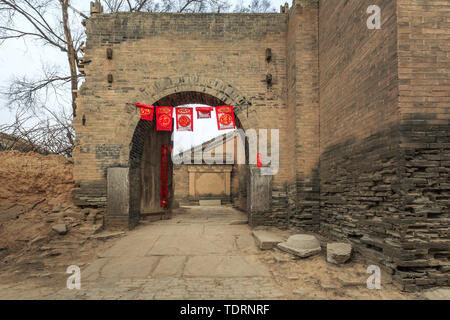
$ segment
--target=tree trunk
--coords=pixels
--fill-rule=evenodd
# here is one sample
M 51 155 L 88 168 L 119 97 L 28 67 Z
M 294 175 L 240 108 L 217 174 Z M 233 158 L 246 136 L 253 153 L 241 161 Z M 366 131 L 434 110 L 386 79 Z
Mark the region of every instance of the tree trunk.
M 78 90 L 78 79 L 76 61 L 76 53 L 74 47 L 69 25 L 68 9 L 69 7 L 69 0 L 59 0 L 61 5 L 62 13 L 62 19 L 65 36 L 67 44 L 67 52 L 69 65 L 70 67 L 71 85 L 72 103 L 73 117 L 76 117 L 76 102 L 75 102 L 77 95 L 76 91 Z

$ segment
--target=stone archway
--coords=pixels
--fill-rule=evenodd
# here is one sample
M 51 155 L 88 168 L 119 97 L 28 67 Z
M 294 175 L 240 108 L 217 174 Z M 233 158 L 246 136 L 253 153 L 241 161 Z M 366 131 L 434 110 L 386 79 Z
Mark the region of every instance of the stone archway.
M 130 153 L 128 165 L 129 201 L 129 226 L 133 227 L 137 224 L 142 213 L 149 214 L 154 213 L 159 214 L 164 212 L 159 210 L 159 174 L 160 164 L 158 160 L 160 156 L 160 149 L 162 144 L 171 145 L 171 133 L 156 132 L 154 122 L 138 120 L 130 144 Z M 247 123 L 247 118 L 241 107 L 249 104 L 246 98 L 241 95 L 230 86 L 226 86 L 222 83 L 205 81 L 187 84 L 181 77 L 178 81 L 174 86 L 174 82 L 166 80 L 154 85 L 152 89 L 161 88 L 161 91 L 156 94 L 148 94 L 147 89 L 140 90 L 141 101 L 157 106 L 175 106 L 198 103 L 215 106 L 220 105 L 233 105 L 235 109 L 236 127 L 242 129 L 246 128 L 242 122 Z M 169 192 L 169 208 L 172 206 L 173 195 L 172 163 L 170 159 Z M 203 91 L 192 91 L 199 87 Z M 161 87 L 161 83 L 166 84 L 165 88 Z M 189 89 L 189 91 L 179 91 L 184 89 Z M 221 96 L 223 100 L 213 94 Z

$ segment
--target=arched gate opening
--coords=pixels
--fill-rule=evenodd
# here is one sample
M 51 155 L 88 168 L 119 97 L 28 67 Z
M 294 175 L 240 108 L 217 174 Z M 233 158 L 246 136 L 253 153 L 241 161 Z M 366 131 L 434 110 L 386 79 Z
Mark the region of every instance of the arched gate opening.
M 168 191 L 167 202 L 167 208 L 161 205 L 161 178 L 162 155 L 163 149 L 174 150 L 172 132 L 156 131 L 156 121 L 149 121 L 139 120 L 133 135 L 130 148 L 129 169 L 129 183 L 130 201 L 129 210 L 130 226 L 136 225 L 142 216 L 150 216 L 157 219 L 169 218 L 171 211 L 174 206 L 174 193 L 173 164 L 170 153 L 167 165 L 168 169 L 167 186 Z M 164 106 L 177 107 L 190 104 L 198 104 L 212 106 L 231 105 L 208 93 L 192 91 L 185 91 L 170 94 L 154 102 L 148 101 L 143 102 L 157 106 Z M 233 177 L 237 179 L 234 188 L 239 198 L 236 207 L 242 210 L 246 210 L 246 200 L 247 188 L 246 177 L 247 171 L 246 164 L 233 164 Z M 238 115 L 235 111 L 236 129 L 244 129 Z M 198 121 L 194 114 L 194 123 Z

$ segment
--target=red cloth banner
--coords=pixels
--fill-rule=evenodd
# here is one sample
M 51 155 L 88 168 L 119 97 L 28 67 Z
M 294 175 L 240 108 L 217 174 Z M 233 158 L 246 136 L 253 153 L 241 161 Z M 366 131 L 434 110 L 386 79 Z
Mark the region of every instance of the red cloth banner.
M 191 108 L 175 108 L 176 114 L 176 120 L 177 130 L 180 131 L 193 131 L 193 109 Z
M 163 106 L 159 107 L 156 107 L 156 114 L 157 130 L 160 131 L 172 131 L 173 107 L 168 107 Z
M 218 127 L 219 130 L 234 129 L 235 129 L 235 119 L 234 115 L 233 108 L 232 106 L 220 106 L 215 108 Z
M 213 109 L 213 107 L 196 107 L 197 115 L 197 119 L 202 119 L 211 118 L 211 113 Z
M 262 167 L 262 156 L 259 152 L 257 155 L 257 167 L 260 167 L 258 168 Z
M 160 177 L 161 181 L 160 198 L 160 206 L 163 208 L 168 208 L 168 174 L 169 148 L 167 144 L 163 144 L 161 147 L 161 164 L 160 162 L 161 168 L 160 173 L 161 173 Z
M 136 106 L 140 108 L 140 113 L 142 121 L 143 120 L 152 121 L 153 119 L 153 117 L 154 107 L 152 106 L 139 103 L 136 103 Z

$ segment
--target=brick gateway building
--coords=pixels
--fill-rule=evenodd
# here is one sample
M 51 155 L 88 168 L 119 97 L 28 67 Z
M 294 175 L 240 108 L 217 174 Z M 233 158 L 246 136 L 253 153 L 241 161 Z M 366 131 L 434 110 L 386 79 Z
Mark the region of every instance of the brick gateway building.
M 283 7 L 280 14 L 207 14 L 145 13 L 104 14 L 97 4 L 92 4 L 92 17 L 86 21 L 87 40 L 83 67 L 87 78 L 78 93 L 78 114 L 74 121 L 78 142 L 74 151 L 76 188 L 72 197 L 79 206 L 107 206 L 106 225 L 135 226 L 142 210 L 159 206 L 157 183 L 160 145 L 170 142 L 170 135 L 156 132 L 152 123 L 141 121 L 135 103 L 176 106 L 189 103 L 234 106 L 239 127 L 243 129 L 280 129 L 280 171 L 265 182 L 270 199 L 262 206 L 247 199 L 250 221 L 254 224 L 293 226 L 301 230 L 319 231 L 330 237 L 345 239 L 372 262 L 384 266 L 405 289 L 434 285 L 449 285 L 450 131 L 449 26 L 447 22 L 450 3 L 436 0 L 421 1 L 405 0 L 337 0 L 331 1 L 295 0 L 291 8 Z M 369 5 L 379 5 L 382 13 L 382 30 L 369 30 L 366 25 Z M 107 197 L 108 183 L 123 188 L 119 196 Z M 252 174 L 247 175 L 250 197 L 252 185 L 260 180 Z

